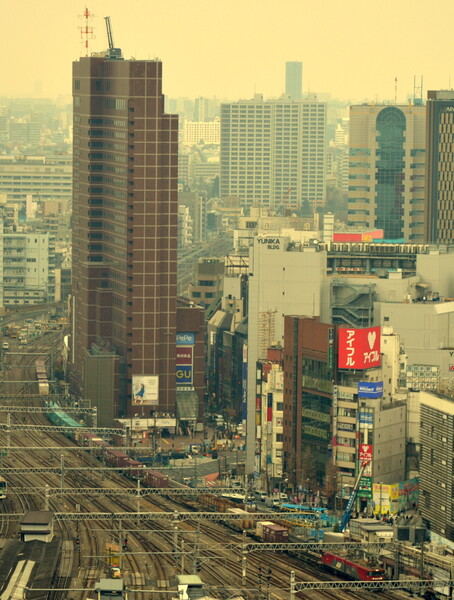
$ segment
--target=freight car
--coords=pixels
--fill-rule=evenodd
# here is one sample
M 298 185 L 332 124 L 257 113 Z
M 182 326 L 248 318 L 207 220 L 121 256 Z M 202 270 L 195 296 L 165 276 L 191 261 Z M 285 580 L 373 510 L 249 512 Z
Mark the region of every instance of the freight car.
M 245 517 L 242 519 L 234 520 L 230 520 L 224 523 L 233 529 L 241 532 L 245 530 L 251 530 L 254 526 L 254 521 L 250 518 L 249 513 L 242 509 L 237 507 L 229 507 L 225 510 L 228 513 L 240 515 Z
M 144 485 L 153 488 L 169 488 L 169 477 L 159 472 L 149 469 L 145 469 L 144 472 L 145 473 L 143 481 Z
M 263 524 L 263 541 L 271 543 L 287 543 L 289 540 L 289 529 L 280 525 L 273 523 L 268 524 Z
M 376 567 L 355 560 L 347 559 L 349 558 L 328 552 L 322 555 L 321 560 L 322 565 L 339 574 L 341 574 L 351 579 L 363 581 L 380 581 L 385 579 L 385 574 L 383 569 Z
M 35 364 L 35 368 L 36 376 L 38 383 L 38 392 L 40 396 L 45 396 L 49 394 L 49 383 L 47 371 L 44 360 L 42 359 L 36 359 Z
M 55 403 L 45 403 L 49 407 L 48 418 L 54 425 L 71 427 L 72 429 L 65 432 L 66 436 L 74 440 L 81 446 L 92 446 L 94 450 L 94 455 L 103 459 L 106 465 L 117 468 L 126 476 L 132 479 L 140 479 L 145 487 L 161 488 L 176 487 L 187 488 L 187 486 L 175 481 L 170 480 L 168 476 L 146 467 L 143 462 L 133 459 L 111 445 L 96 434 L 84 431 L 79 431 L 82 425 L 64 413 L 62 409 Z

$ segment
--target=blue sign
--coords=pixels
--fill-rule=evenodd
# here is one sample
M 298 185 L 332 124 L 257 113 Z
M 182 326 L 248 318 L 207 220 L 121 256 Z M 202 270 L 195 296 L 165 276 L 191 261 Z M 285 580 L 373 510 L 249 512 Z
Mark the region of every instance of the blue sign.
M 359 421 L 360 425 L 364 425 L 366 428 L 374 426 L 373 425 L 373 413 L 371 413 L 359 412 Z
M 194 345 L 195 343 L 195 333 L 193 332 L 183 332 L 181 333 L 177 333 L 176 336 L 176 344 L 177 346 L 181 345 L 185 346 Z
M 177 385 L 185 385 L 193 383 L 192 369 L 192 365 L 183 365 L 176 367 L 176 379 Z
M 377 398 L 381 398 L 383 395 L 383 382 L 358 382 L 358 398 L 370 398 L 372 399 Z

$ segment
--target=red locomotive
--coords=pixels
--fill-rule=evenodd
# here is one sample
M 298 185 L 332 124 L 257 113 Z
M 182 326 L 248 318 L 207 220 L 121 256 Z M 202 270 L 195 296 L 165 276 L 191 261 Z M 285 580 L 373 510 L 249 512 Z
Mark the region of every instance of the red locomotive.
M 385 574 L 383 569 L 375 567 L 356 561 L 356 562 L 345 557 L 328 552 L 327 552 L 322 555 L 321 560 L 322 564 L 330 569 L 351 579 L 362 581 L 381 581 L 385 579 Z

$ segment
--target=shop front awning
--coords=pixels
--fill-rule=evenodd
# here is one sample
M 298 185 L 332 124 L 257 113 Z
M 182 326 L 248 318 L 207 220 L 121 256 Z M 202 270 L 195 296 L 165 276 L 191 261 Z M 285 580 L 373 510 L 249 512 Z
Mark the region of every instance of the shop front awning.
M 196 391 L 176 391 L 176 416 L 179 421 L 197 421 L 198 413 L 198 397 Z

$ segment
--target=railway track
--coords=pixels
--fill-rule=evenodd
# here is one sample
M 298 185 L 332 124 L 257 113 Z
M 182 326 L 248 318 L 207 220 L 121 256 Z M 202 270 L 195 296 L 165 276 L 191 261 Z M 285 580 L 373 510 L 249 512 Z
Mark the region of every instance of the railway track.
M 173 576 L 178 573 L 191 573 L 200 560 L 200 574 L 211 596 L 224 599 L 246 588 L 248 598 L 270 597 L 274 600 L 289 599 L 290 571 L 295 571 L 297 581 L 336 580 L 334 576 L 321 573 L 319 569 L 283 555 L 267 551 L 248 554 L 245 586 L 243 586 L 242 535 L 231 531 L 220 523 L 191 521 L 174 523 L 171 519 L 167 522 L 124 520 L 119 527 L 114 519 L 111 524 L 102 521 L 58 522 L 58 535 L 62 538 L 65 557 L 60 567 L 59 587 L 69 587 L 70 573 L 76 575 L 71 580 L 72 588 L 85 588 L 85 592 L 71 591 L 71 600 L 86 600 L 98 579 L 106 575 L 106 543 L 118 542 L 125 582 L 134 595 L 134 600 L 145 600 L 145 593 L 138 590 L 152 587 L 163 592 L 153 595 L 153 600 L 168 600 L 166 589 Z M 167 497 L 163 496 L 148 496 L 138 499 L 131 497 L 101 497 L 90 494 L 74 497 L 69 494 L 51 496 L 48 507 L 59 512 L 136 512 L 139 502 L 141 511 L 177 511 L 185 508 L 183 504 Z M 65 447 L 74 444 L 59 433 L 26 432 L 11 434 L 11 444 L 17 446 L 55 447 L 55 450 L 30 453 L 15 453 L 1 459 L 4 466 L 58 466 Z M 104 475 L 94 470 L 99 463 L 88 451 L 71 452 L 71 466 L 93 466 L 93 472 L 66 472 L 65 487 L 81 488 L 112 487 L 135 487 L 135 483 L 114 472 Z M 376 595 L 366 590 L 356 591 L 308 590 L 297 594 L 298 598 L 314 600 L 376 600 Z M 42 489 L 45 484 L 57 489 L 62 481 L 58 474 L 11 474 L 9 489 L 31 487 Z M 22 512 L 43 508 L 44 496 L 36 493 L 32 495 L 12 494 L 2 505 L 2 512 Z M 43 415 L 28 413 L 25 423 L 21 412 L 12 416 L 15 423 L 31 424 L 48 424 Z M 1 534 L 10 537 L 17 535 L 17 523 L 3 519 Z M 34 391 L 32 383 L 16 390 L 18 404 L 23 395 Z M 380 597 L 388 599 L 406 597 L 402 592 L 383 592 Z M 31 366 L 24 363 L 13 367 L 22 370 L 17 379 L 25 379 L 25 374 Z M 62 600 L 65 594 L 55 593 L 52 600 Z M 128 540 L 127 548 L 123 548 L 126 536 Z M 259 579 L 259 567 L 263 573 Z M 268 580 L 268 567 L 271 572 Z

